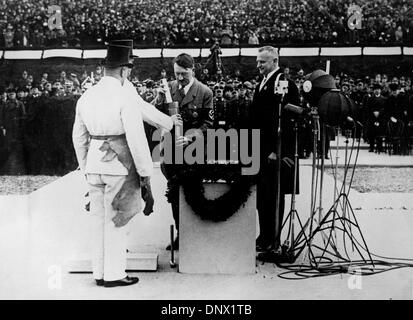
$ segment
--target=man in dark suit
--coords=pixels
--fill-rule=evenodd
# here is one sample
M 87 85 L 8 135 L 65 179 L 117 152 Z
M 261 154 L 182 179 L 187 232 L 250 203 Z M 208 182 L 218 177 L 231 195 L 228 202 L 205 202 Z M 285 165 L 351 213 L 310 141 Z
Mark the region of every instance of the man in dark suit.
M 370 146 L 369 152 L 382 152 L 383 147 L 383 143 L 382 138 L 385 135 L 387 119 L 385 117 L 385 113 L 387 102 L 387 98 L 383 97 L 381 93 L 382 86 L 378 83 L 375 83 L 373 86 L 374 94 L 366 100 L 366 108 L 368 112 L 367 120 L 368 122 L 368 138 Z
M 298 89 L 292 80 L 288 80 L 288 90 L 283 99 L 282 95 L 275 92 L 280 80 L 286 80 L 279 66 L 278 50 L 268 45 L 259 49 L 257 60 L 257 66 L 263 78 L 255 90 L 250 113 L 254 129 L 260 129 L 260 169 L 257 182 L 257 207 L 259 218 L 260 234 L 257 240 L 257 251 L 271 251 L 280 252 L 280 244 L 281 227 L 283 219 L 285 195 L 293 192 L 294 172 L 294 148 L 295 144 L 293 124 L 294 114 L 281 108 L 281 116 L 279 112 L 279 103 L 283 106 L 288 103 L 299 105 L 300 101 Z M 281 159 L 277 159 L 277 131 L 280 115 L 281 117 Z M 280 202 L 276 203 L 277 193 L 277 161 L 281 161 L 280 180 Z M 279 215 L 276 217 L 276 209 L 279 205 Z M 278 223 L 276 229 L 276 218 Z
M 183 124 L 182 131 L 186 131 L 189 129 L 200 129 L 203 133 L 209 128 L 213 128 L 213 93 L 208 87 L 197 80 L 194 76 L 194 60 L 190 55 L 183 53 L 174 58 L 174 71 L 176 80 L 171 81 L 168 85 L 173 103 L 178 101 L 179 111 Z M 171 163 L 167 163 L 166 158 L 162 156 L 161 163 L 161 169 L 167 180 L 168 196 L 168 200 L 171 204 L 176 227 L 179 233 L 179 185 L 177 179 L 177 171 L 179 164 Z M 175 145 L 178 147 L 185 147 L 194 141 L 196 137 L 196 132 L 189 134 L 184 132 L 180 132 L 180 136 L 172 140 L 172 146 L 171 151 L 175 150 Z M 154 103 L 159 109 L 168 115 L 168 104 L 166 101 L 165 92 L 159 91 Z M 174 242 L 174 249 L 179 249 L 179 241 L 177 236 Z M 175 126 L 171 131 L 173 137 L 175 137 Z M 175 155 L 172 151 L 172 160 L 175 160 Z M 165 249 L 170 250 L 170 245 Z

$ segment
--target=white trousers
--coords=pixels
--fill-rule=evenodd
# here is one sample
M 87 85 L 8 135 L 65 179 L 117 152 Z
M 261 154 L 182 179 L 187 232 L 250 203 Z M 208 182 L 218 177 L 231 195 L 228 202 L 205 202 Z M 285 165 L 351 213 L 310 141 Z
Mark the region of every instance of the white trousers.
M 115 227 L 112 219 L 116 214 L 116 210 L 114 210 L 111 204 L 114 198 L 124 183 L 126 176 L 122 175 L 87 174 L 87 180 L 89 185 L 90 211 L 95 220 L 95 227 L 93 241 L 93 275 L 94 279 L 103 279 L 106 281 L 120 280 L 126 277 L 126 259 L 127 225 L 122 227 Z

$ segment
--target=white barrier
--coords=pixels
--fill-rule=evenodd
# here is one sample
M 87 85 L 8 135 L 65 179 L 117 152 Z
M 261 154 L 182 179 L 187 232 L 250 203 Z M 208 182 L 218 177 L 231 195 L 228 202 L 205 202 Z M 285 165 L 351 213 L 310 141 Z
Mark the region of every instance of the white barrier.
M 280 48 L 279 53 L 280 57 L 291 57 L 310 56 L 319 56 L 319 49 L 318 47 L 314 47 L 312 48 Z
M 401 55 L 402 53 L 402 48 L 400 47 L 367 47 L 363 48 L 363 54 L 366 55 Z
M 258 52 L 258 48 L 241 48 L 241 56 L 255 56 L 253 57 L 257 56 Z
M 239 56 L 240 53 L 240 49 L 238 48 L 225 48 L 223 49 L 221 48 L 222 55 L 220 56 L 225 57 L 230 57 Z
M 403 50 L 403 54 L 406 55 L 413 55 L 413 47 L 404 47 Z
M 162 49 L 134 49 L 133 52 L 133 54 L 141 58 L 153 58 L 160 57 Z
M 41 50 L 32 50 L 22 51 L 18 50 L 20 51 L 4 51 L 4 59 L 16 60 L 25 59 L 41 59 L 43 51 Z
M 82 50 L 80 49 L 51 49 L 47 50 L 44 50 L 43 55 L 44 60 L 46 58 L 62 57 L 77 58 L 81 58 L 82 56 Z
M 362 48 L 360 47 L 322 47 L 320 52 L 320 56 L 358 56 L 362 55 Z
M 105 49 L 99 49 L 95 50 L 84 50 L 83 53 L 83 58 L 86 59 L 102 59 L 106 57 L 106 54 L 107 50 Z
M 209 56 L 211 53 L 210 48 L 201 48 L 200 56 L 204 58 L 206 57 L 210 57 Z
M 193 57 L 198 57 L 200 53 L 201 48 L 190 48 L 180 49 L 164 48 L 162 52 L 163 57 L 166 58 L 174 58 L 179 55 L 179 54 L 184 53 L 191 55 Z
M 279 54 L 283 57 L 307 57 L 330 56 L 356 56 L 369 55 L 373 56 L 400 55 L 413 55 L 413 47 L 318 47 L 298 47 L 296 48 L 279 48 Z M 76 49 L 58 49 L 36 50 L 27 49 L 29 50 L 10 50 L 0 51 L 0 56 L 7 60 L 26 59 L 44 59 L 48 58 L 61 57 L 91 59 L 103 59 L 106 55 L 106 49 L 92 49 L 88 50 Z M 211 53 L 210 48 L 151 48 L 147 49 L 134 49 L 133 54 L 141 58 L 159 58 L 162 56 L 165 58 L 173 58 L 182 53 L 187 53 L 194 57 L 208 57 Z M 222 53 L 222 57 L 232 57 L 236 56 L 255 57 L 258 52 L 258 47 L 246 48 L 221 48 Z

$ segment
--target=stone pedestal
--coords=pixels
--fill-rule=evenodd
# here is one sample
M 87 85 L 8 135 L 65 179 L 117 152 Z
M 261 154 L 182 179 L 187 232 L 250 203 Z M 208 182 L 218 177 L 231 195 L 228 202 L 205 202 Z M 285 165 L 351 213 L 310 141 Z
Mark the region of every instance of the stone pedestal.
M 197 274 L 246 274 L 255 272 L 255 259 L 256 253 L 255 249 L 256 229 L 256 189 L 253 185 L 251 194 L 244 207 L 242 207 L 231 217 L 227 221 L 221 222 L 216 222 L 201 220 L 192 210 L 185 200 L 182 187 L 180 191 L 180 212 L 179 235 L 179 272 Z M 222 183 L 209 183 L 204 185 L 205 189 L 205 196 L 209 199 L 217 198 L 229 189 L 229 185 Z

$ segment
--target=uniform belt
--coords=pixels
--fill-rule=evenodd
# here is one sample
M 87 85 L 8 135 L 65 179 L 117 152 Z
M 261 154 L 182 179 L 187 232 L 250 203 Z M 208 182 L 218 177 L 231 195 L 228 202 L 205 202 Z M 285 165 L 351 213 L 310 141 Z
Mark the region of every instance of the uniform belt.
M 126 135 L 124 134 L 120 134 L 122 135 L 90 135 L 90 138 L 93 139 L 98 140 L 102 140 L 117 139 L 126 138 Z

